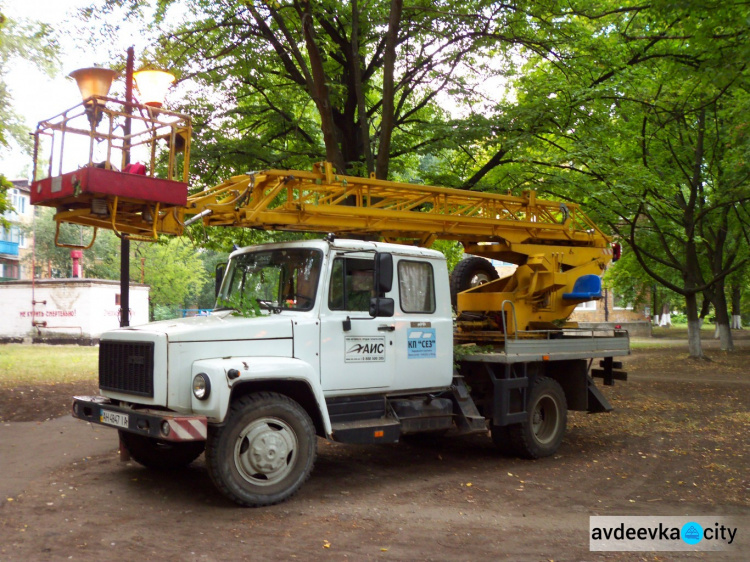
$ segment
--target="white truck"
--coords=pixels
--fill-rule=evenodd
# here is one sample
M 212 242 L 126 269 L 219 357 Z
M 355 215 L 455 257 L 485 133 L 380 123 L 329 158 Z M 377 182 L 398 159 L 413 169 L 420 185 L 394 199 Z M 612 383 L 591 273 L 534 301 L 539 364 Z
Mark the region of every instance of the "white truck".
M 151 468 L 175 468 L 187 465 L 204 452 L 210 478 L 224 495 L 243 506 L 264 506 L 282 501 L 294 494 L 312 473 L 318 437 L 346 443 L 394 443 L 404 436 L 426 433 L 456 435 L 488 432 L 499 449 L 531 458 L 553 455 L 563 439 L 568 409 L 602 413 L 612 408 L 594 384 L 591 375 L 605 377 L 605 385 L 626 377 L 612 358 L 630 353 L 627 332 L 600 333 L 569 328 L 533 331 L 532 337 L 509 336 L 486 352 L 471 348 L 454 362 L 454 315 L 451 305 L 451 286 L 444 256 L 437 251 L 411 246 L 327 237 L 322 240 L 280 243 L 243 248 L 232 253 L 217 295 L 219 307 L 208 316 L 170 320 L 114 330 L 101 335 L 99 365 L 101 396 L 74 397 L 74 417 L 119 429 L 122 450 L 138 462 Z M 457 270 L 474 285 L 489 262 L 472 256 Z M 590 369 L 592 358 L 602 358 L 602 369 Z

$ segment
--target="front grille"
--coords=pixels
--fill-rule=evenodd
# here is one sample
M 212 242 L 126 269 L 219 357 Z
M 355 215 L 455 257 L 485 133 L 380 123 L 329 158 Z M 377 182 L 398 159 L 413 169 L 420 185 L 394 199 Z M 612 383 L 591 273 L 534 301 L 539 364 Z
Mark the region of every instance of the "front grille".
M 154 347 L 154 342 L 127 342 L 101 341 L 99 353 L 99 387 L 102 389 L 149 397 L 153 397 Z

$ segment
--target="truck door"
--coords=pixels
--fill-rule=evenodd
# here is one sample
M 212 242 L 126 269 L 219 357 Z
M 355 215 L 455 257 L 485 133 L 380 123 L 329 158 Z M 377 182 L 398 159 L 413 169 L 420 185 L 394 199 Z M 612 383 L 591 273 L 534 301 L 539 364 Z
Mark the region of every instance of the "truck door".
M 393 390 L 403 390 L 437 388 L 449 385 L 452 379 L 453 346 L 452 315 L 450 308 L 450 295 L 439 293 L 447 290 L 446 283 L 439 283 L 437 275 L 443 275 L 447 279 L 444 262 L 413 259 L 402 257 L 396 261 L 394 290 L 397 294 L 395 316 L 391 320 L 395 320 L 394 342 L 397 374 L 393 384 Z
M 321 383 L 324 391 L 352 390 L 375 391 L 389 388 L 393 382 L 395 369 L 394 328 L 390 318 L 372 318 L 369 314 L 370 299 L 373 295 L 373 277 L 374 259 L 373 254 L 361 254 L 341 253 L 334 256 L 330 270 L 327 293 L 321 307 Z

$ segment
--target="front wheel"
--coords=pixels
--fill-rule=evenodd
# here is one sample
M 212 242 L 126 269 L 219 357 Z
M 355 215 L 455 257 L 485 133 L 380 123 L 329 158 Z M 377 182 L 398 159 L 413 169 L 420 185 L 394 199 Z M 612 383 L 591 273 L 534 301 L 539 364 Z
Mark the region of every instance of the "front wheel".
M 120 430 L 119 434 L 120 440 L 135 461 L 148 468 L 166 470 L 183 468 L 199 457 L 205 447 L 205 442 L 201 441 L 172 442 L 159 440 L 145 436 Z
M 263 392 L 244 396 L 232 404 L 227 423 L 219 428 L 210 428 L 206 450 L 206 461 L 209 475 L 220 492 L 237 504 L 254 507 L 276 504 L 292 496 L 308 478 L 312 470 L 317 450 L 317 442 L 313 424 L 308 414 L 298 403 L 283 395 L 269 392 Z
M 526 458 L 534 459 L 553 455 L 558 449 L 564 436 L 567 420 L 567 404 L 563 390 L 557 382 L 547 377 L 539 377 L 532 388 L 527 407 L 527 420 L 522 423 L 508 426 L 507 430 L 513 450 L 519 455 Z

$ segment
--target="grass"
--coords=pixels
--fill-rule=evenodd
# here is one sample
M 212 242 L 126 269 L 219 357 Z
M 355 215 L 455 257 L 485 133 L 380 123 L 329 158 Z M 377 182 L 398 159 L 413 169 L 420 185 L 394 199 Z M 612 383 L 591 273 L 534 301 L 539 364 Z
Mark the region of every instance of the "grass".
M 64 383 L 97 381 L 98 357 L 98 347 L 7 344 L 0 346 L 0 388 L 7 388 L 17 386 L 52 385 Z
M 631 349 L 647 349 L 662 348 L 664 349 L 669 348 L 673 348 L 676 346 L 674 342 L 666 342 L 657 340 L 643 339 L 635 340 L 637 339 L 631 339 L 630 344 Z M 687 342 L 684 343 L 687 345 Z

